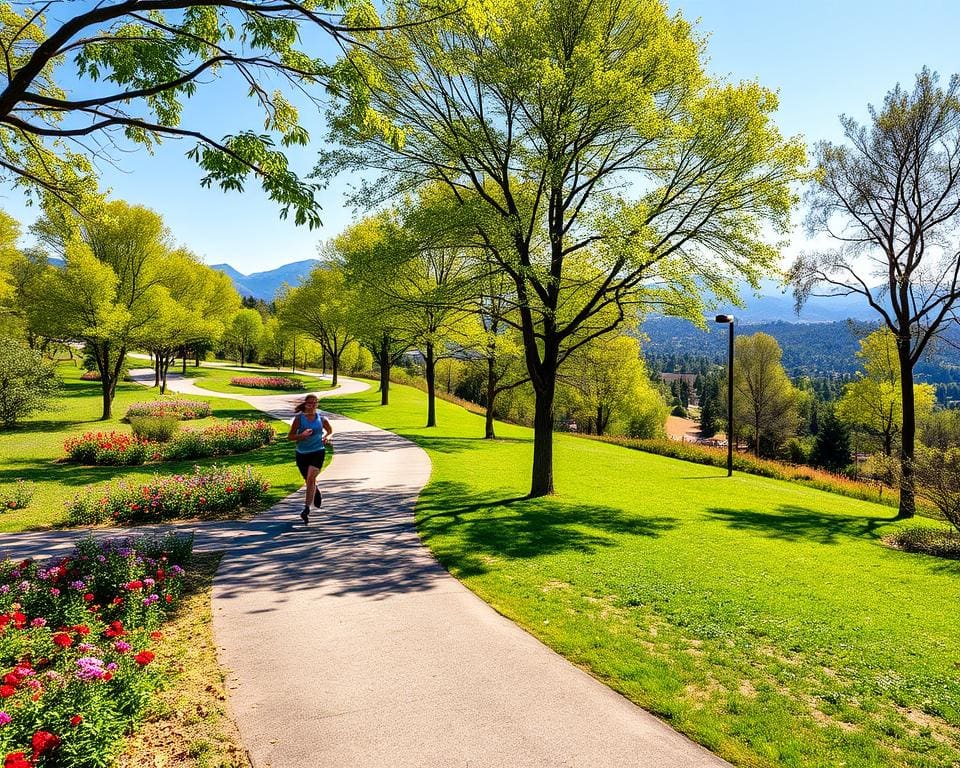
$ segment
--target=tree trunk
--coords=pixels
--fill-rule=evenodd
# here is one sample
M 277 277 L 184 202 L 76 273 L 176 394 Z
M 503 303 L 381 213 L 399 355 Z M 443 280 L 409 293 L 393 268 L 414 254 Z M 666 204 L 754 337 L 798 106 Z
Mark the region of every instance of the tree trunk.
M 915 452 L 916 422 L 914 391 L 914 373 L 909 351 L 909 339 L 898 339 L 898 352 L 900 363 L 900 373 L 902 404 L 902 427 L 900 456 L 901 468 L 900 498 L 897 518 L 909 518 L 914 516 L 916 509 L 913 464 Z
M 429 342 L 426 344 L 425 367 L 425 372 L 427 387 L 428 402 L 427 427 L 436 427 L 436 421 L 435 399 L 436 393 L 436 363 L 433 343 Z
M 186 376 L 187 368 L 188 350 L 186 346 L 182 350 L 182 370 L 181 372 L 183 376 Z
M 496 383 L 495 364 L 494 359 L 491 357 L 487 359 L 487 377 L 486 400 L 485 427 L 485 439 L 495 439 L 494 414 L 494 409 L 496 393 Z
M 100 420 L 105 421 L 112 418 L 112 400 L 110 382 L 102 373 L 101 375 L 102 393 L 102 415 Z
M 383 334 L 381 341 L 380 358 L 379 362 L 380 368 L 380 381 L 381 405 L 385 406 L 389 404 L 390 371 L 391 363 L 389 337 L 387 334 Z
M 332 379 L 331 386 L 335 388 L 338 384 L 338 376 L 340 360 L 340 354 L 335 355 L 331 354 L 330 360 L 331 360 L 332 375 Z
M 199 360 L 200 354 L 199 349 L 194 349 L 195 357 L 194 367 L 199 367 L 200 363 L 200 358 Z
M 160 355 L 152 352 L 153 356 L 153 365 L 154 373 L 155 377 L 153 387 L 160 387 L 161 383 L 160 368 Z M 161 393 L 162 395 L 162 388 Z
M 603 436 L 605 431 L 607 422 L 604 418 L 604 411 L 602 406 L 598 406 L 596 418 L 596 432 L 597 436 Z
M 530 498 L 554 494 L 554 489 L 552 457 L 553 459 L 553 411 L 556 377 L 556 370 L 549 370 L 535 386 L 534 443 L 534 449 Z

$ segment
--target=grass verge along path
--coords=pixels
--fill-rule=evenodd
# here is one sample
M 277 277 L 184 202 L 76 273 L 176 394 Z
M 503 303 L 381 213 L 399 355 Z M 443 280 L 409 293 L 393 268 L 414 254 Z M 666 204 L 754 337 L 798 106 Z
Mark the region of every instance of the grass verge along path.
M 728 480 L 723 470 L 557 434 L 555 440 L 556 497 L 527 500 L 533 433 L 521 427 L 497 424 L 500 440 L 483 441 L 483 418 L 438 400 L 438 428 L 426 429 L 426 395 L 409 387 L 391 387 L 391 406 L 381 407 L 376 391 L 325 399 L 323 407 L 404 435 L 430 452 L 434 475 L 417 504 L 417 524 L 422 538 L 444 565 L 488 603 L 577 664 L 736 765 L 823 768 L 838 766 L 952 767 L 960 763 L 960 685 L 957 658 L 960 564 L 885 548 L 880 539 L 901 527 L 890 508 L 767 478 L 740 475 Z
M 122 478 L 134 482 L 151 478 L 154 473 L 168 474 L 191 473 L 194 466 L 207 466 L 211 464 L 250 465 L 272 484 L 265 501 L 270 505 L 301 486 L 302 480 L 293 462 L 291 445 L 285 440 L 288 424 L 274 420 L 243 402 L 217 397 L 208 398 L 214 413 L 212 418 L 182 422 L 184 428 L 200 429 L 218 419 L 265 419 L 276 427 L 279 437 L 274 444 L 246 453 L 223 457 L 154 463 L 136 467 L 83 466 L 57 461 L 64 456 L 63 443 L 66 438 L 90 431 L 130 431 L 130 426 L 120 421 L 131 403 L 159 399 L 157 391 L 132 382 L 119 382 L 113 408 L 114 419 L 100 422 L 101 407 L 100 382 L 80 380 L 81 370 L 69 366 L 60 366 L 59 374 L 65 385 L 51 402 L 48 410 L 36 414 L 11 430 L 0 431 L 0 484 L 13 483 L 19 478 L 36 483 L 33 502 L 25 509 L 0 512 L 0 533 L 50 527 L 62 523 L 65 516 L 65 504 L 87 485 L 97 486 Z

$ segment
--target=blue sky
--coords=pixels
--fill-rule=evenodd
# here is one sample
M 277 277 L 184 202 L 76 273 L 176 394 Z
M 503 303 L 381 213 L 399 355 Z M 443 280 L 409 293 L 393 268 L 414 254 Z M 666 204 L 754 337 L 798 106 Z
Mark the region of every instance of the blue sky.
M 838 117 L 842 112 L 863 120 L 868 102 L 878 104 L 897 82 L 910 86 L 916 73 L 925 65 L 946 77 L 960 70 L 956 39 L 960 23 L 960 2 L 943 0 L 833 0 L 686 0 L 669 4 L 690 20 L 699 19 L 698 32 L 708 35 L 708 71 L 731 80 L 753 79 L 780 92 L 779 126 L 786 135 L 801 134 L 809 142 L 841 139 Z M 210 263 L 228 262 L 245 274 L 316 256 L 317 243 L 337 234 L 357 216 L 344 201 L 344 179 L 322 193 L 324 228 L 311 231 L 279 218 L 277 206 L 264 197 L 254 181 L 242 195 L 199 187 L 200 171 L 183 156 L 190 144 L 171 140 L 151 156 L 142 151 L 114 154 L 118 168 L 101 165 L 102 187 L 112 189 L 114 196 L 151 207 L 162 215 L 176 239 Z M 243 87 L 218 87 L 189 104 L 184 125 L 201 124 L 217 137 L 241 127 L 258 127 L 261 121 L 243 97 Z M 312 167 L 315 150 L 325 135 L 321 116 L 312 113 L 306 121 L 316 146 L 293 154 L 290 164 L 305 173 Z M 0 193 L 0 205 L 26 224 L 36 215 L 33 209 L 25 208 L 15 192 Z M 794 247 L 803 241 L 798 232 Z

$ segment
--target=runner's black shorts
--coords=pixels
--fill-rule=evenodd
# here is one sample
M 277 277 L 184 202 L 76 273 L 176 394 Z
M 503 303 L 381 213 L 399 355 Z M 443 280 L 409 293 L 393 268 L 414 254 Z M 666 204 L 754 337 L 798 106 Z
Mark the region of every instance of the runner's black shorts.
M 326 452 L 324 448 L 323 450 L 302 453 L 296 451 L 296 460 L 297 466 L 303 478 L 306 479 L 310 467 L 316 467 L 318 470 L 321 469 L 324 462 Z

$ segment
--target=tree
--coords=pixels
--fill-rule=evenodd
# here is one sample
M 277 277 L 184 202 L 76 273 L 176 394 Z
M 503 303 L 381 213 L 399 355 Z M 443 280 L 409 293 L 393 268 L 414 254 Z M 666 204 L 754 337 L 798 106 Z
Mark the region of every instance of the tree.
M 638 388 L 648 380 L 638 341 L 634 337 L 618 335 L 610 338 L 595 339 L 589 344 L 582 346 L 570 359 L 569 371 L 561 377 L 564 383 L 577 392 L 581 413 L 576 420 L 591 425 L 597 435 L 605 434 L 610 430 L 612 420 L 619 418 L 626 421 Z
M 27 308 L 31 329 L 47 337 L 84 341 L 95 360 L 102 386 L 103 420 L 110 419 L 113 400 L 128 349 L 145 340 L 166 293 L 162 285 L 164 274 L 164 258 L 171 250 L 168 233 L 158 215 L 148 209 L 119 201 L 107 202 L 98 197 L 86 200 L 79 215 L 65 207 L 48 206 L 46 215 L 33 226 L 34 235 L 64 258 L 64 268 L 47 267 L 34 299 Z
M 323 176 L 344 170 L 377 169 L 382 175 L 360 193 L 369 202 L 426 184 L 443 184 L 474 219 L 474 245 L 512 280 L 526 365 L 536 396 L 531 496 L 553 493 L 553 412 L 558 369 L 577 346 L 616 329 L 638 301 L 689 317 L 702 316 L 701 290 L 732 301 L 735 273 L 753 281 L 776 261 L 776 250 L 764 241 L 764 231 L 784 232 L 792 197 L 789 188 L 805 158 L 800 141 L 784 141 L 769 118 L 778 103 L 774 94 L 755 83 L 712 84 L 698 61 L 703 45 L 680 15 L 670 15 L 659 0 L 507 0 L 494 6 L 469 6 L 469 11 L 428 26 L 405 23 L 422 15 L 419 0 L 389 5 L 389 29 L 359 36 L 342 65 L 369 77 L 368 102 L 343 102 L 333 124 L 344 150 L 323 155 L 316 171 Z M 356 116 L 363 107 L 370 107 L 404 133 L 402 146 L 382 139 Z
M 90 187 L 90 155 L 98 156 L 122 139 L 149 149 L 166 137 L 194 139 L 196 144 L 189 154 L 205 173 L 202 184 L 240 190 L 251 172 L 258 177 L 266 194 L 281 204 L 283 217 L 292 209 L 297 223 L 320 224 L 312 185 L 297 178 L 276 146 L 306 145 L 308 138 L 295 108 L 281 90 L 269 91 L 264 83 L 275 83 L 290 93 L 316 100 L 309 87 L 323 84 L 345 93 L 364 88 L 363 80 L 311 57 L 299 40 L 309 27 L 345 43 L 354 28 L 366 29 L 378 23 L 372 4 L 363 0 L 323 3 L 282 0 L 113 0 L 109 2 L 4 4 L 0 9 L 0 42 L 9 75 L 0 96 L 0 163 L 8 179 L 26 188 L 38 188 L 72 202 L 74 194 Z M 218 140 L 198 127 L 180 126 L 185 102 L 216 80 L 239 83 L 263 113 L 265 122 L 261 130 L 243 130 Z M 63 83 L 74 82 L 79 95 L 70 95 Z
M 263 322 L 262 317 L 258 311 L 253 309 L 240 309 L 235 315 L 229 328 L 226 333 L 226 340 L 238 350 L 239 356 L 239 361 L 241 368 L 250 358 L 250 354 L 259 342 L 263 332 Z
M 57 389 L 59 385 L 52 366 L 44 361 L 41 353 L 25 347 L 14 339 L 0 337 L 0 420 L 5 428 L 11 427 L 18 421 L 48 405 L 47 400 Z
M 923 447 L 918 451 L 915 468 L 915 480 L 922 494 L 934 504 L 944 517 L 960 533 L 960 448 L 952 448 L 945 450 Z
M 823 467 L 834 472 L 842 472 L 851 462 L 850 436 L 848 428 L 836 415 L 833 408 L 829 408 L 820 424 L 809 459 L 811 464 L 818 467 Z
M 960 219 L 960 78 L 952 76 L 946 88 L 939 88 L 937 75 L 922 70 L 911 93 L 898 86 L 886 95 L 882 109 L 870 108 L 871 123 L 865 127 L 847 116 L 840 119 L 848 143 L 841 145 L 825 142 L 815 148 L 819 171 L 809 195 L 810 210 L 808 226 L 812 233 L 827 233 L 840 244 L 831 251 L 801 254 L 790 269 L 798 307 L 811 295 L 858 295 L 873 309 L 896 340 L 902 410 L 900 457 L 902 479 L 898 516 L 909 517 L 915 513 L 912 464 L 916 438 L 915 366 L 932 340 L 956 317 L 956 304 L 960 296 L 960 249 L 955 232 Z
M 903 405 L 900 364 L 896 337 L 884 326 L 861 340 L 857 355 L 862 361 L 864 370 L 856 380 L 845 385 L 844 394 L 837 404 L 837 415 L 848 424 L 880 439 L 882 452 L 889 457 L 893 452 L 894 441 L 900 434 L 903 421 Z M 933 410 L 935 399 L 935 388 L 928 384 L 915 384 L 913 388 L 913 404 L 918 419 L 922 419 Z
M 726 371 L 716 366 L 708 372 L 703 381 L 700 403 L 700 432 L 705 437 L 711 437 L 722 428 L 727 419 L 726 408 Z
M 337 386 L 341 354 L 355 337 L 356 294 L 348 285 L 343 271 L 334 265 L 325 263 L 314 268 L 304 282 L 298 287 L 290 290 L 285 296 L 283 302 L 285 322 L 318 342 L 330 360 L 332 371 L 332 385 Z
M 782 353 L 779 345 L 773 337 L 763 333 L 758 333 L 751 336 L 741 336 L 735 341 L 734 360 L 734 410 L 735 422 L 751 441 L 758 458 L 764 446 L 774 450 L 789 436 L 795 432 L 798 422 L 797 403 L 798 393 L 787 376 L 780 361 Z M 735 437 L 728 435 L 728 440 Z

